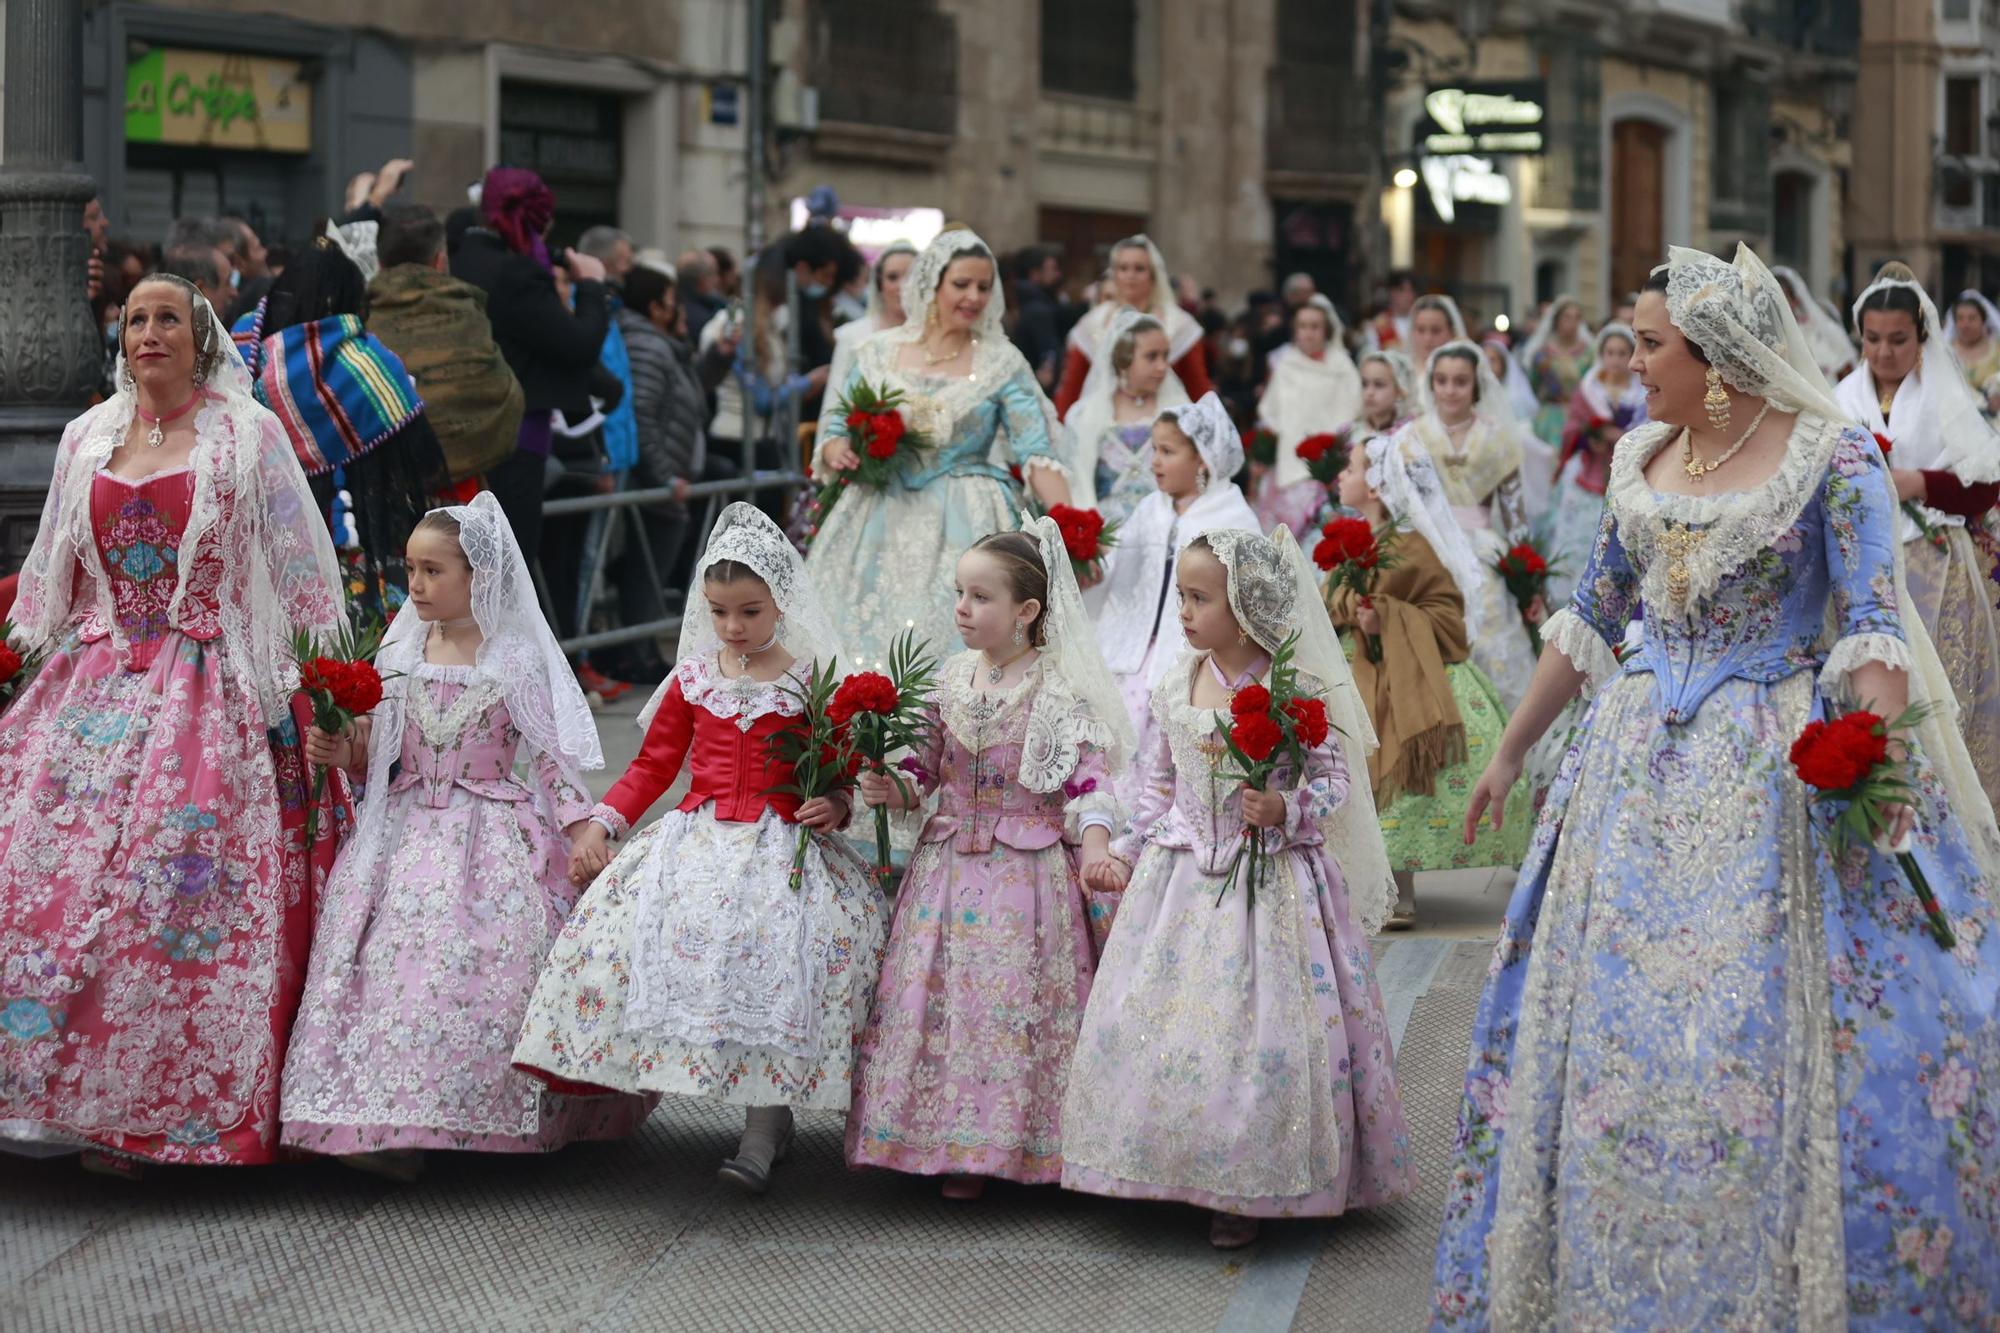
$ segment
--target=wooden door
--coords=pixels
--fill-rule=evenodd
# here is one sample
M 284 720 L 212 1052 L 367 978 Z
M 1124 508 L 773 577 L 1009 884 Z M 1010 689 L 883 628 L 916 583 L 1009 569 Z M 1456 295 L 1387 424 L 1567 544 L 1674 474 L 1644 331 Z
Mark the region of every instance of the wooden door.
M 1107 266 L 1110 248 L 1118 241 L 1145 230 L 1147 220 L 1145 216 L 1048 207 L 1039 209 L 1039 231 L 1041 242 L 1063 251 L 1066 289 L 1071 299 L 1077 299 L 1086 285 L 1101 279 Z
M 1613 126 L 1611 189 L 1611 296 L 1614 301 L 1640 288 L 1654 267 L 1665 261 L 1668 241 L 1664 234 L 1664 171 L 1667 128 L 1650 121 L 1623 120 Z M 1674 238 L 1683 243 L 1690 238 Z

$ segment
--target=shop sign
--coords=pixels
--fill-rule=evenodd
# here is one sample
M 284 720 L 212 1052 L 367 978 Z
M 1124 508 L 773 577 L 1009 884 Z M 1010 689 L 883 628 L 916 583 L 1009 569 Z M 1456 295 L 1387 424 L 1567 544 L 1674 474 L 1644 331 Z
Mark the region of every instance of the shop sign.
M 1423 152 L 1432 155 L 1537 155 L 1545 150 L 1546 81 L 1522 81 L 1475 83 L 1430 89 L 1424 103 L 1429 122 L 1419 127 Z
M 124 119 L 126 142 L 244 149 L 303 154 L 311 150 L 312 90 L 299 61 L 173 48 L 152 48 L 128 61 Z
M 1434 209 L 1442 223 L 1455 223 L 1459 204 L 1506 205 L 1513 199 L 1511 181 L 1490 158 L 1468 155 L 1424 157 L 1420 162 L 1419 168 Z

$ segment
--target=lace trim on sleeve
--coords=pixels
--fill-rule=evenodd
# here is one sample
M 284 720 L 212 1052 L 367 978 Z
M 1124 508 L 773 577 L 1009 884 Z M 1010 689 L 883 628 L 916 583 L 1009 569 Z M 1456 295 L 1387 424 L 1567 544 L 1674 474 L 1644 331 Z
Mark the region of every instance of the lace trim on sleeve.
M 622 839 L 629 833 L 631 825 L 616 809 L 608 804 L 600 802 L 591 811 L 588 819 L 603 826 L 614 839 Z
M 1543 645 L 1563 654 L 1576 669 L 1584 673 L 1593 689 L 1618 673 L 1619 667 L 1615 652 L 1583 616 L 1570 607 L 1564 607 L 1553 614 L 1541 628 Z
M 1065 836 L 1072 841 L 1080 841 L 1084 830 L 1093 826 L 1103 827 L 1115 838 L 1125 819 L 1124 809 L 1113 792 L 1093 787 L 1089 790 L 1081 793 L 1064 805 Z
M 1045 470 L 1052 471 L 1066 481 L 1072 481 L 1070 470 L 1062 461 L 1053 456 L 1045 454 L 1031 454 L 1022 459 L 1020 464 L 1024 478 L 1035 472 Z
M 1851 677 L 1855 670 L 1867 663 L 1878 663 L 1908 673 L 1914 670 L 1914 659 L 1908 646 L 1902 639 L 1888 633 L 1870 632 L 1843 637 L 1835 643 L 1820 674 L 1820 688 L 1824 695 L 1839 698 L 1852 698 Z

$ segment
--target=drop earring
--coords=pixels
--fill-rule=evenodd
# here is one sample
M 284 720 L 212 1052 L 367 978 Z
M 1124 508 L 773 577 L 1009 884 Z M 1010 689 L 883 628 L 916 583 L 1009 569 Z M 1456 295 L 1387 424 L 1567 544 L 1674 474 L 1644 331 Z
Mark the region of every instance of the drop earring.
M 1711 427 L 1718 431 L 1724 430 L 1729 426 L 1731 417 L 1731 405 L 1719 372 L 1711 365 L 1705 375 L 1706 389 L 1703 401 L 1704 409 Z
M 1198 468 L 1197 475 L 1197 488 L 1201 491 L 1205 491 L 1209 488 L 1210 480 L 1210 475 L 1205 467 Z
M 1017 622 L 1014 627 L 1012 635 L 1012 643 L 1018 646 L 1024 641 L 1024 634 L 1023 627 Z

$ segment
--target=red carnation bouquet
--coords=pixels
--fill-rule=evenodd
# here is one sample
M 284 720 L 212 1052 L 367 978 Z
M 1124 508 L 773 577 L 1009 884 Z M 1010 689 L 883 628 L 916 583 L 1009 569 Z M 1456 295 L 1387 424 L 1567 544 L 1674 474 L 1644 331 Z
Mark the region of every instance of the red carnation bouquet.
M 380 621 L 359 630 L 347 622 L 323 640 L 302 629 L 293 638 L 293 656 L 300 675 L 300 688 L 310 703 L 313 725 L 335 737 L 348 729 L 357 719 L 372 712 L 382 700 L 384 678 L 373 664 L 384 636 Z M 305 830 L 308 847 L 315 841 L 319 802 L 325 790 L 326 765 L 314 765 Z
M 1347 433 L 1316 433 L 1300 441 L 1296 449 L 1297 458 L 1306 464 L 1312 479 L 1326 486 L 1332 486 L 1348 463 Z
M 1902 511 L 1918 529 L 1923 538 L 1937 550 L 1946 550 L 1947 542 L 1946 534 L 1930 522 L 1920 505 L 1913 501 L 1905 500 L 1900 503 Z M 1873 437 L 1886 461 L 1892 453 L 1894 442 L 1880 432 L 1874 432 Z
M 40 651 L 24 653 L 11 645 L 16 628 L 10 619 L 0 619 L 0 711 L 4 709 L 26 684 L 39 667 L 45 655 Z
M 1553 566 L 1532 543 L 1524 541 L 1515 545 L 1496 561 L 1496 567 L 1519 609 L 1525 613 L 1537 597 L 1543 596 Z M 1541 643 L 1538 626 L 1530 622 L 1527 626 L 1536 654 L 1540 653 Z
M 1331 729 L 1324 701 L 1301 691 L 1294 660 L 1297 634 L 1286 639 L 1273 656 L 1270 686 L 1250 685 L 1233 693 L 1228 720 L 1218 719 L 1228 752 L 1239 770 L 1232 774 L 1250 790 L 1265 791 L 1280 765 L 1290 762 L 1292 774 L 1303 774 L 1307 752 L 1326 742 Z M 1218 897 L 1218 904 L 1243 873 L 1246 892 L 1252 901 L 1269 855 L 1257 830 L 1245 824 L 1240 845 Z
M 1250 462 L 1267 467 L 1275 465 L 1276 459 L 1277 439 L 1275 433 L 1265 426 L 1243 431 L 1242 441 L 1246 457 Z
M 1923 706 L 1912 706 L 1891 723 L 1871 712 L 1856 709 L 1830 721 L 1810 721 L 1791 747 L 1789 758 L 1800 780 L 1817 791 L 1816 801 L 1832 806 L 1844 804 L 1832 818 L 1832 848 L 1837 859 L 1844 859 L 1852 847 L 1869 845 L 1891 822 L 1889 806 L 1912 803 L 1915 789 L 1906 752 L 1901 759 L 1890 758 L 1891 733 L 1915 726 L 1927 713 Z M 1957 939 L 1915 857 L 1905 849 L 1892 851 L 1913 889 L 1931 935 L 1941 950 L 1953 950 Z
M 900 388 L 883 392 L 864 381 L 857 381 L 852 390 L 836 405 L 836 413 L 859 460 L 855 468 L 840 471 L 817 491 L 810 503 L 804 542 L 806 547 L 816 538 L 831 508 L 851 485 L 860 484 L 881 491 L 895 478 L 905 461 L 915 457 L 931 443 L 920 433 L 911 431 L 902 410 L 904 396 Z
M 834 692 L 826 713 L 833 727 L 846 738 L 846 747 L 856 763 L 855 772 L 864 767 L 889 777 L 907 803 L 914 791 L 903 770 L 889 766 L 889 755 L 899 749 L 919 750 L 927 740 L 928 730 L 923 700 L 935 686 L 936 660 L 917 645 L 913 631 L 906 630 L 892 645 L 888 673 L 860 672 L 845 677 Z M 889 850 L 888 808 L 880 805 L 875 810 L 877 853 L 875 871 L 879 883 L 886 889 L 892 872 Z
M 1059 504 L 1049 508 L 1046 515 L 1057 523 L 1077 580 L 1082 583 L 1101 574 L 1101 562 L 1116 543 L 1117 524 L 1107 522 L 1102 514 L 1094 510 Z
M 1386 548 L 1383 541 L 1394 537 L 1393 523 L 1379 535 L 1365 518 L 1335 518 L 1325 524 L 1313 552 L 1314 563 L 1329 574 L 1329 582 L 1333 587 L 1346 586 L 1355 591 L 1359 608 L 1372 608 L 1372 591 L 1382 571 L 1394 566 L 1393 543 Z M 1382 659 L 1382 648 L 1379 634 L 1364 635 L 1363 645 L 1369 661 L 1379 663 Z
M 835 793 L 851 784 L 863 761 L 853 752 L 850 728 L 835 724 L 831 705 L 840 682 L 832 663 L 813 662 L 802 690 L 781 685 L 783 692 L 801 703 L 801 716 L 794 724 L 771 734 L 766 751 L 774 761 L 792 767 L 794 781 L 768 789 L 770 794 L 791 794 L 803 802 Z M 795 891 L 801 889 L 805 856 L 813 830 L 800 826 L 788 882 Z

